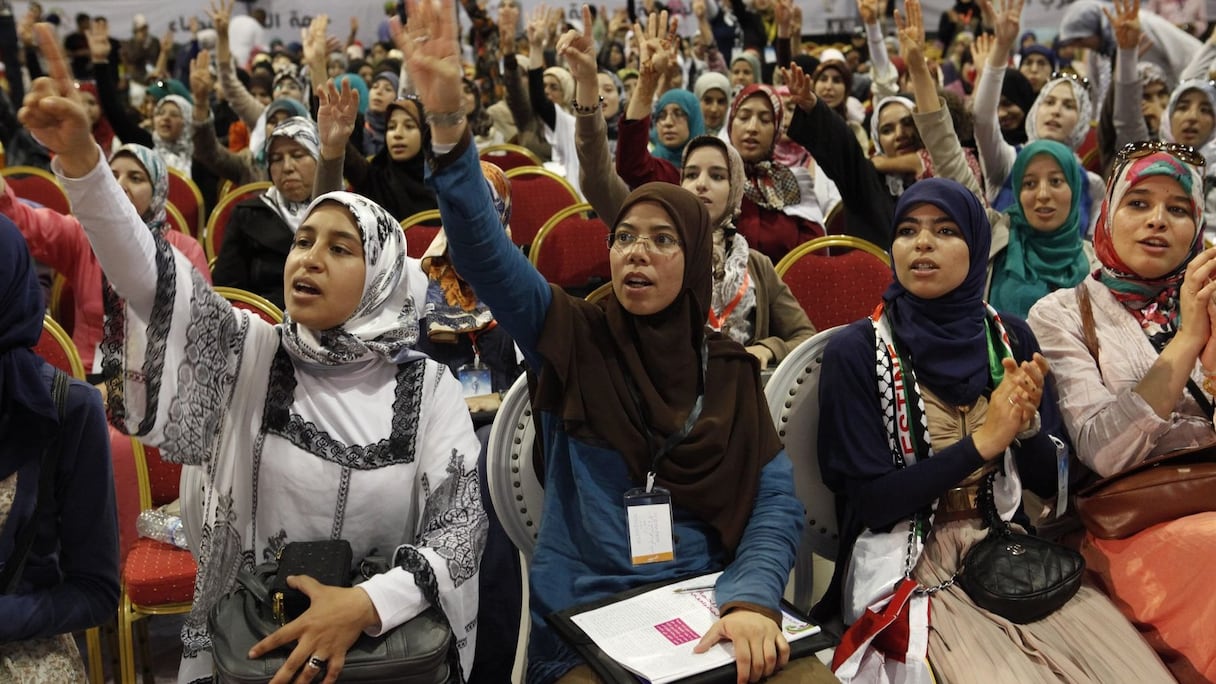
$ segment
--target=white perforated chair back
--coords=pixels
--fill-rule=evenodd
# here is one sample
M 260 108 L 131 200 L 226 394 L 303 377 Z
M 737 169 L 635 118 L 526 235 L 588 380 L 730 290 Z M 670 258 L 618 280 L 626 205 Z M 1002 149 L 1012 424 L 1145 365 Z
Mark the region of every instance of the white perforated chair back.
M 834 495 L 822 482 L 817 451 L 819 408 L 819 382 L 823 353 L 828 341 L 842 326 L 820 332 L 801 344 L 780 363 L 765 387 L 765 392 L 775 426 L 793 465 L 796 493 L 806 510 L 806 519 L 791 583 L 793 604 L 806 611 L 811 606 L 814 590 L 814 559 L 816 555 L 828 561 L 835 561 L 839 539 Z
M 508 536 L 530 565 L 539 529 L 544 495 L 541 477 L 533 468 L 533 447 L 535 432 L 526 376 L 521 375 L 504 396 L 490 432 L 486 464 L 488 485 L 495 510 Z

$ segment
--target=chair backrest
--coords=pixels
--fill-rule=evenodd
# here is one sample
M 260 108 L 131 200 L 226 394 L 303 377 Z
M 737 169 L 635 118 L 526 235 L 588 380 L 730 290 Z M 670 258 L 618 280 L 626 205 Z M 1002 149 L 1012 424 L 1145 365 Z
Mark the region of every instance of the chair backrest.
M 143 445 L 135 439 L 120 432 L 111 426 L 109 430 L 110 449 L 113 471 L 119 532 L 120 558 L 120 566 L 137 537 L 136 520 L 140 512 L 149 506 L 151 502 L 144 497 L 148 489 L 147 473 Z
M 6 183 L 11 186 L 18 197 L 31 200 L 62 214 L 71 214 L 71 209 L 68 197 L 54 175 L 40 168 L 29 166 L 15 166 L 0 169 L 0 173 L 4 178 Z
M 173 203 L 172 201 L 167 201 L 165 206 L 167 219 L 171 228 L 177 231 L 194 237 L 191 225 L 189 221 Z
M 401 225 L 406 234 L 407 256 L 414 258 L 421 258 L 441 228 L 442 224 L 439 209 L 418 212 L 400 221 Z
M 836 203 L 831 209 L 824 220 L 824 225 L 826 234 L 831 236 L 846 235 L 846 213 L 844 210 L 844 204 L 842 201 Z
M 504 143 L 488 146 L 480 151 L 480 159 L 494 164 L 505 171 L 525 166 L 541 166 L 543 163 L 541 159 L 529 149 L 515 144 Z
M 815 554 L 830 561 L 836 560 L 839 538 L 834 495 L 822 482 L 817 451 L 819 407 L 819 381 L 824 349 L 832 336 L 843 328 L 837 327 L 822 331 L 800 345 L 781 362 L 765 386 L 765 393 L 775 427 L 793 466 L 796 493 L 804 507 L 806 518 L 792 577 L 793 603 L 805 611 L 810 609 L 814 582 L 813 561 Z
M 541 478 L 535 471 L 533 460 L 533 444 L 536 436 L 526 377 L 521 375 L 504 395 L 492 426 L 487 449 L 486 468 L 487 482 L 494 508 L 508 536 L 530 565 L 538 534 L 543 507 L 544 492 Z
M 85 380 L 85 373 L 80 355 L 71 339 L 61 326 L 48 313 L 44 316 L 43 331 L 34 351 L 47 362 L 77 379 Z
M 283 322 L 283 312 L 274 304 L 262 296 L 239 288 L 223 286 L 214 286 L 214 290 L 230 302 L 234 308 L 247 310 L 256 314 L 271 324 L 277 324 Z
M 182 468 L 181 464 L 167 461 L 162 458 L 158 448 L 144 444 L 143 449 L 146 467 L 148 489 L 146 490 L 151 507 L 158 507 L 173 502 L 179 498 L 180 483 Z
M 590 204 L 583 203 L 564 209 L 547 221 L 538 232 L 529 251 L 529 260 L 548 281 L 569 290 L 586 292 L 609 280 L 611 276 L 607 245 L 605 239 L 609 232 L 606 223 L 594 216 Z
M 776 267 L 777 273 L 788 286 L 817 329 L 822 330 L 848 323 L 868 315 L 881 300 L 882 293 L 893 280 L 887 254 L 869 242 L 849 236 L 826 236 L 809 241 L 799 246 L 780 261 Z M 850 250 L 838 256 L 829 256 L 816 253 L 830 247 L 846 247 Z
M 169 174 L 168 200 L 178 209 L 186 221 L 188 228 L 187 233 L 195 237 L 201 235 L 204 229 L 204 221 L 205 209 L 203 195 L 195 182 L 186 174 L 170 167 Z
M 259 195 L 272 186 L 271 181 L 260 181 L 235 187 L 219 201 L 211 213 L 206 225 L 203 235 L 203 247 L 209 262 L 217 256 L 222 245 L 224 232 L 229 218 L 236 205 L 245 200 Z
M 598 287 L 585 297 L 586 301 L 593 303 L 597 303 L 606 298 L 612 291 L 612 283 L 609 281 Z
M 530 245 L 541 227 L 552 217 L 565 208 L 581 203 L 582 199 L 566 179 L 542 167 L 530 166 L 508 170 L 506 174 L 511 186 L 511 203 L 512 207 L 510 224 L 513 242 L 520 246 Z
M 70 337 L 74 330 L 75 304 L 74 291 L 70 282 L 62 273 L 57 272 L 53 275 L 48 312 L 62 327 Z

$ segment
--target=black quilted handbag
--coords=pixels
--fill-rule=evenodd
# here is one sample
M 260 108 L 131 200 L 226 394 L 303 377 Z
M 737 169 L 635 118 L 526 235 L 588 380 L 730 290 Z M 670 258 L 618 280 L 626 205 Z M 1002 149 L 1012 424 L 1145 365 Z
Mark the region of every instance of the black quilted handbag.
M 974 545 L 965 558 L 959 581 L 968 595 L 976 605 L 1016 623 L 1025 624 L 1045 617 L 1064 605 L 1074 596 L 1080 587 L 1085 566 L 1082 556 L 1070 548 L 1033 536 L 1016 532 L 997 514 L 993 493 L 994 472 L 985 479 L 980 499 L 982 514 L 990 530 L 986 537 Z

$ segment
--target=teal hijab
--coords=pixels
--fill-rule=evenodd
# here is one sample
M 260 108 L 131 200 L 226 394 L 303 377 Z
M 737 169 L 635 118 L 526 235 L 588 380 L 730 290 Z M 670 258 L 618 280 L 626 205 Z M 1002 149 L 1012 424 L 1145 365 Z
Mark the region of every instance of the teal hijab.
M 988 301 L 997 309 L 1025 318 L 1034 303 L 1056 289 L 1073 287 L 1086 277 L 1089 265 L 1082 247 L 1082 231 L 1078 225 L 1085 173 L 1072 150 L 1058 141 L 1038 140 L 1023 147 L 1014 163 L 1011 176 L 1016 200 L 1006 211 L 1010 219 L 1009 243 L 994 272 Z M 1072 193 L 1069 214 L 1061 226 L 1050 232 L 1038 231 L 1029 224 L 1018 191 L 1029 163 L 1038 155 L 1048 155 L 1058 164 Z

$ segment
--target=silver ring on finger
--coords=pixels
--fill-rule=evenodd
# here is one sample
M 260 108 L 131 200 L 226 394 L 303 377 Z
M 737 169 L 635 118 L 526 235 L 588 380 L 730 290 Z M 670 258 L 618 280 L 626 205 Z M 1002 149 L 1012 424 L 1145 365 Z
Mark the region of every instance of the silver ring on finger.
M 327 664 L 327 660 L 312 655 L 308 660 L 306 665 L 309 669 L 320 670 L 324 668 Z

